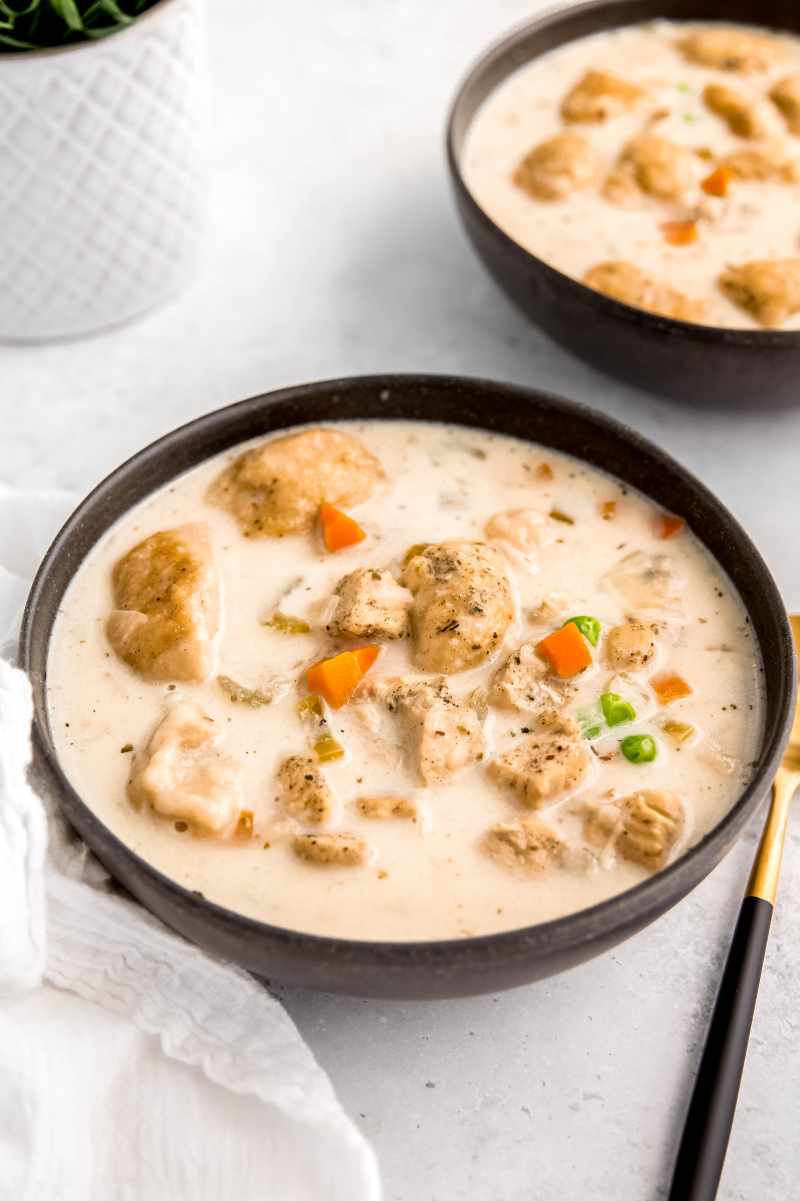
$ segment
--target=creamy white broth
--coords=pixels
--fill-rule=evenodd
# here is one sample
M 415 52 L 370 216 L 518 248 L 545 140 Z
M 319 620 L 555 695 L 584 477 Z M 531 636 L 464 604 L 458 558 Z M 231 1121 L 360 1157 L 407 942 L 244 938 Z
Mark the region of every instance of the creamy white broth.
M 800 255 L 800 184 L 736 181 L 725 200 L 710 199 L 697 187 L 685 203 L 669 203 L 644 196 L 630 209 L 606 200 L 600 190 L 622 146 L 644 130 L 651 115 L 661 109 L 670 113 L 651 128 L 661 137 L 696 150 L 711 150 L 715 158 L 761 144 L 735 136 L 722 119 L 710 112 L 701 99 L 704 85 L 717 81 L 752 98 L 761 98 L 770 137 L 794 155 L 800 154 L 800 138 L 792 136 L 778 110 L 765 99 L 773 83 L 800 68 L 800 38 L 783 36 L 787 58 L 771 70 L 745 75 L 688 63 L 675 44 L 691 26 L 663 21 L 596 34 L 565 45 L 518 69 L 485 100 L 469 128 L 461 164 L 466 183 L 479 205 L 516 242 L 571 277 L 581 279 L 590 267 L 605 260 L 628 260 L 665 283 L 707 304 L 704 324 L 734 328 L 760 328 L 757 322 L 716 287 L 719 274 L 729 265 L 756 259 L 786 259 Z M 513 183 L 514 169 L 531 147 L 567 128 L 582 134 L 600 154 L 599 184 L 557 201 L 537 201 Z M 651 96 L 643 107 L 597 124 L 565 125 L 559 109 L 565 94 L 590 69 L 604 70 L 649 89 Z M 686 246 L 671 246 L 660 231 L 662 222 L 690 217 L 698 203 L 704 210 L 698 221 L 698 241 Z M 780 324 L 782 329 L 800 329 L 800 312 Z M 713 167 L 711 162 L 699 168 L 700 177 Z
M 54 631 L 48 667 L 49 710 L 60 762 L 83 799 L 128 846 L 175 880 L 234 910 L 268 922 L 316 933 L 368 939 L 425 939 L 483 934 L 527 925 L 590 906 L 646 878 L 647 870 L 623 859 L 598 861 L 584 846 L 580 806 L 609 789 L 667 788 L 683 795 L 689 822 L 677 852 L 709 830 L 728 809 L 748 777 L 761 728 L 760 662 L 746 615 L 733 588 L 695 537 L 686 531 L 665 543 L 656 536 L 657 507 L 627 487 L 574 459 L 525 442 L 461 427 L 414 422 L 341 423 L 379 458 L 388 477 L 381 489 L 353 513 L 369 534 L 364 543 L 336 554 L 326 554 L 316 533 L 255 540 L 243 538 L 229 513 L 206 502 L 208 485 L 242 448 L 209 461 L 147 499 L 112 528 L 79 570 L 65 597 Z M 617 754 L 611 762 L 595 761 L 589 781 L 577 794 L 543 810 L 541 815 L 577 848 L 573 865 L 536 875 L 510 871 L 487 857 L 480 843 L 489 826 L 524 815 L 514 797 L 489 779 L 484 764 L 472 766 L 444 785 L 423 789 L 396 731 L 386 740 L 367 731 L 353 703 L 329 715 L 333 732 L 347 748 L 347 758 L 323 768 L 338 800 L 336 829 L 360 835 L 370 845 L 370 862 L 358 867 L 324 867 L 299 862 L 290 849 L 295 824 L 277 806 L 276 772 L 287 754 L 308 752 L 307 733 L 296 711 L 305 666 L 331 652 L 331 641 L 321 631 L 326 603 L 340 577 L 360 566 L 390 567 L 396 576 L 409 545 L 460 537 L 482 539 L 489 515 L 521 507 L 564 512 L 574 525 L 548 519 L 553 541 L 538 552 L 535 572 L 510 557 L 508 569 L 516 592 L 517 617 L 496 655 L 480 667 L 449 677 L 459 697 L 489 681 L 509 652 L 525 640 L 545 635 L 565 618 L 532 624 L 528 613 L 553 591 L 569 594 L 569 613 L 593 613 L 607 628 L 625 617 L 623 603 L 599 581 L 624 555 L 638 549 L 668 553 L 685 577 L 685 622 L 671 629 L 644 679 L 667 666 L 690 681 L 694 693 L 669 707 L 669 715 L 695 724 L 703 733 L 697 745 L 676 749 L 658 728 L 665 709 L 621 731 L 656 732 L 660 752 L 655 764 L 634 766 Z M 213 676 L 207 683 L 170 685 L 144 682 L 112 653 L 104 629 L 112 602 L 111 568 L 135 544 L 153 532 L 199 519 L 209 525 L 223 579 L 224 617 L 215 670 L 249 687 L 263 687 L 285 674 L 287 693 L 268 707 L 253 710 L 229 703 Z M 244 804 L 254 812 L 255 837 L 249 842 L 179 834 L 172 821 L 132 806 L 126 791 L 132 756 L 122 747 L 143 748 L 165 711 L 178 698 L 197 700 L 225 731 L 226 751 L 244 764 Z M 387 791 L 419 799 L 421 822 L 373 821 L 358 816 L 353 803 L 358 796 Z M 491 708 L 486 721 L 489 754 L 528 724 L 525 715 Z M 370 676 L 412 673 L 410 644 L 386 642 Z M 310 635 L 280 635 L 260 622 L 278 607 L 316 627 Z M 580 677 L 575 705 L 594 699 L 612 674 L 601 659 Z M 616 750 L 616 734 L 592 745 L 600 752 Z M 598 506 L 616 500 L 614 519 L 602 520 Z M 553 480 L 538 478 L 542 462 L 553 468 Z

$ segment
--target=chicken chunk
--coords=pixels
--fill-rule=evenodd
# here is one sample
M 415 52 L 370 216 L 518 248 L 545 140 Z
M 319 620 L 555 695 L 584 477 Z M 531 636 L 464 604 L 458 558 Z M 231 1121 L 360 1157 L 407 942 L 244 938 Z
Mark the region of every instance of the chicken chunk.
M 308 863 L 327 866 L 360 866 L 366 861 L 368 852 L 366 843 L 358 837 L 347 833 L 330 833 L 328 834 L 303 834 L 295 836 L 292 840 L 292 848 L 295 855 L 300 859 Z
M 495 675 L 490 694 L 490 702 L 501 708 L 521 711 L 539 715 L 553 708 L 560 709 L 574 693 L 574 688 L 570 681 L 558 679 L 550 673 L 547 666 L 535 651 L 536 643 L 523 643 L 508 658 Z
M 590 807 L 587 815 L 585 827 L 587 839 L 595 844 L 614 847 L 627 859 L 654 871 L 663 867 L 669 859 L 670 853 L 682 835 L 686 820 L 684 803 L 677 794 L 651 789 L 643 789 L 624 797 Z
M 796 156 L 789 152 L 785 146 L 778 142 L 766 142 L 761 145 L 736 151 L 724 157 L 721 164 L 734 178 L 745 181 L 785 183 L 790 184 L 800 182 L 800 165 Z
M 239 456 L 210 487 L 208 500 L 231 511 L 246 537 L 280 536 L 309 530 L 314 525 L 322 501 L 347 507 L 366 501 L 383 475 L 382 467 L 373 454 L 355 437 L 342 431 L 318 428 L 273 439 Z
M 476 666 L 498 648 L 514 618 L 514 601 L 503 557 L 497 549 L 480 542 L 453 540 L 427 546 L 425 550 L 411 558 L 404 569 L 403 582 L 414 596 L 412 616 L 416 664 L 424 671 L 454 673 Z
M 137 545 L 117 562 L 111 575 L 115 608 L 109 616 L 106 627 L 107 637 L 116 654 L 139 674 L 150 680 L 201 681 L 213 670 L 215 636 L 219 627 L 220 585 L 207 525 L 201 523 L 191 523 L 153 534 Z
M 555 723 L 543 732 L 518 737 L 510 747 L 498 754 L 489 766 L 489 773 L 497 782 L 514 792 L 522 804 L 529 808 L 537 809 L 578 788 L 588 773 L 591 760 L 590 752 L 584 742 L 576 736 L 571 722 L 565 727 Z
M 622 671 L 626 670 L 633 671 L 640 670 L 652 662 L 656 652 L 655 627 L 637 620 L 630 620 L 613 628 L 608 632 L 605 642 L 606 659 L 614 670 Z
M 758 102 L 725 85 L 710 82 L 703 90 L 703 99 L 708 109 L 726 122 L 731 132 L 740 137 L 749 139 L 766 136 L 770 132 Z
M 749 312 L 764 327 L 777 327 L 800 310 L 800 258 L 777 260 L 756 260 L 741 264 L 729 266 L 720 277 L 720 286 L 733 302 Z
M 773 86 L 769 93 L 770 98 L 783 117 L 791 133 L 800 135 L 800 71 L 784 77 Z
M 623 557 L 603 578 L 603 583 L 623 601 L 628 609 L 641 615 L 646 614 L 656 617 L 681 616 L 683 607 L 682 597 L 686 584 L 685 578 L 681 575 L 670 556 L 662 553 L 651 554 L 643 551 L 635 551 Z
M 633 109 L 644 97 L 646 91 L 638 85 L 606 72 L 589 69 L 562 100 L 561 113 L 563 120 L 574 123 L 601 123 Z
M 487 538 L 511 548 L 532 561 L 537 550 L 553 541 L 548 526 L 548 521 L 544 514 L 532 508 L 521 508 L 496 513 L 489 518 L 484 528 Z
M 551 592 L 541 597 L 539 603 L 528 612 L 527 617 L 530 623 L 538 625 L 543 624 L 551 626 L 556 618 L 564 614 L 573 606 L 569 594 L 562 592 Z
M 520 868 L 539 874 L 559 864 L 567 846 L 554 829 L 538 818 L 531 816 L 511 822 L 499 824 L 490 829 L 484 839 L 484 849 L 489 856 L 500 865 L 507 868 Z
M 571 193 L 588 187 L 596 178 L 599 167 L 599 158 L 593 146 L 579 133 L 567 130 L 540 143 L 527 153 L 517 166 L 512 181 L 534 198 L 543 201 L 554 201 L 562 199 Z
M 625 261 L 607 261 L 595 265 L 586 272 L 583 282 L 592 288 L 616 300 L 663 317 L 690 322 L 702 321 L 705 311 L 704 302 L 694 300 L 668 285 L 664 284 L 633 264 Z
M 780 62 L 785 56 L 785 46 L 777 39 L 769 35 L 740 28 L 722 25 L 715 25 L 693 31 L 680 40 L 678 44 L 685 57 L 691 62 L 704 66 L 740 73 L 752 73 L 766 71 Z
M 378 638 L 397 639 L 407 637 L 410 631 L 409 610 L 414 598 L 407 589 L 399 585 L 389 571 L 361 568 L 345 576 L 336 587 L 337 605 L 332 617 L 325 629 L 334 636 L 344 635 L 360 638 Z
M 316 762 L 308 756 L 293 755 L 285 760 L 279 770 L 280 800 L 288 813 L 309 825 L 319 825 L 329 820 L 333 812 L 334 800 L 332 792 Z
M 549 708 L 541 713 L 538 718 L 539 727 L 550 736 L 571 739 L 578 739 L 582 737 L 581 727 L 575 719 L 564 709 Z
M 134 804 L 147 806 L 163 816 L 185 821 L 199 832 L 220 835 L 230 834 L 236 826 L 241 807 L 241 767 L 221 750 L 222 735 L 211 718 L 195 703 L 183 702 L 172 707 L 155 730 L 144 752 L 135 756 L 128 787 L 129 794 Z
M 485 751 L 485 741 L 479 717 L 474 708 L 454 697 L 443 676 L 430 681 L 418 681 L 397 677 L 370 682 L 362 692 L 363 698 L 381 701 L 391 713 L 397 713 L 407 724 L 413 738 L 416 761 L 421 778 L 428 785 L 444 783 L 464 768 L 483 759 Z
M 636 203 L 642 192 L 660 200 L 679 201 L 695 183 L 698 172 L 696 158 L 690 149 L 654 134 L 644 134 L 629 142 L 624 146 L 604 186 L 604 196 L 614 203 L 625 205 Z
M 416 821 L 418 817 L 418 807 L 416 802 L 411 798 L 396 795 L 387 794 L 381 795 L 364 796 L 357 800 L 356 805 L 358 811 L 363 817 L 376 820 L 397 819 Z

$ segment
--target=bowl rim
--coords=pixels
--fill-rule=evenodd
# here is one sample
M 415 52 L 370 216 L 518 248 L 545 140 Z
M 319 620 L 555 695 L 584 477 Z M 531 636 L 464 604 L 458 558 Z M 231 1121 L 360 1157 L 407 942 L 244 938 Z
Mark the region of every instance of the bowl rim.
M 483 963 L 577 948 L 615 934 L 621 938 L 657 917 L 699 883 L 724 854 L 752 814 L 780 762 L 790 731 L 797 685 L 793 641 L 782 599 L 767 565 L 749 535 L 713 492 L 664 450 L 622 422 L 587 405 L 545 391 L 481 377 L 423 373 L 395 373 L 332 378 L 258 394 L 190 420 L 149 443 L 104 477 L 71 512 L 49 547 L 35 575 L 25 604 L 18 644 L 19 665 L 29 676 L 35 651 L 40 604 L 46 605 L 50 576 L 80 531 L 83 518 L 102 504 L 105 496 L 124 480 L 137 475 L 197 434 L 210 438 L 236 428 L 237 418 L 283 402 L 302 402 L 325 393 L 399 388 L 462 389 L 498 391 L 523 406 L 531 400 L 565 417 L 578 416 L 602 432 L 639 448 L 715 512 L 727 530 L 734 530 L 758 574 L 760 588 L 777 621 L 780 645 L 770 654 L 774 672 L 782 681 L 773 728 L 764 730 L 758 756 L 760 764 L 721 820 L 670 864 L 647 879 L 595 905 L 547 921 L 490 934 L 461 938 L 414 940 L 366 940 L 318 934 L 276 925 L 241 914 L 182 886 L 132 850 L 105 824 L 81 797 L 61 766 L 50 734 L 46 698 L 46 670 L 40 681 L 46 723 L 41 723 L 36 705 L 32 725 L 33 766 L 43 771 L 69 821 L 69 809 L 78 809 L 87 829 L 159 890 L 221 927 L 256 939 L 260 936 L 325 959 L 394 967 L 470 960 Z M 243 442 L 234 437 L 214 451 L 199 453 L 191 466 L 185 466 L 155 486 L 154 492 L 209 459 Z M 269 433 L 307 423 L 302 420 L 276 425 Z M 51 618 L 44 654 L 46 664 L 55 619 Z M 92 547 L 104 536 L 113 521 L 94 540 Z M 94 854 L 92 838 L 84 838 Z M 470 422 L 470 428 L 491 428 Z
M 675 336 L 689 336 L 700 342 L 728 342 L 741 347 L 753 346 L 759 349 L 796 349 L 800 343 L 800 330 L 750 329 L 710 325 L 657 315 L 610 297 L 563 272 L 524 247 L 501 228 L 478 202 L 470 190 L 461 167 L 461 152 L 456 145 L 456 128 L 473 87 L 479 83 L 486 71 L 515 50 L 519 44 L 537 33 L 556 28 L 583 14 L 602 14 L 604 10 L 619 10 L 620 0 L 582 0 L 564 7 L 552 7 L 532 18 L 518 22 L 494 40 L 475 58 L 462 76 L 449 106 L 444 135 L 447 166 L 461 202 L 468 206 L 472 217 L 480 222 L 510 254 L 518 256 L 563 287 L 568 287 L 576 299 L 605 310 L 609 315 Z M 510 75 L 542 55 L 535 52 L 524 63 L 516 62 L 494 86 L 493 91 L 508 79 Z M 643 22 L 636 20 L 617 22 L 606 27 L 608 31 Z M 476 117 L 474 113 L 464 126 L 464 137 Z M 566 38 L 556 49 L 582 39 Z M 686 19 L 665 16 L 660 19 L 696 23 Z M 632 6 L 638 0 L 622 0 Z

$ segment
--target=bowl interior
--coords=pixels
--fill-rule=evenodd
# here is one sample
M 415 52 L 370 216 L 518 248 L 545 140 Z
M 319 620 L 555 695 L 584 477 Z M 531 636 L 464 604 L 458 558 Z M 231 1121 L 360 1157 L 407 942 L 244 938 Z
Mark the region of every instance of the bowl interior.
M 472 67 L 463 81 L 451 111 L 450 130 L 456 157 L 460 155 L 471 121 L 484 100 L 500 83 L 521 66 L 568 42 L 614 28 L 661 19 L 680 21 L 720 21 L 758 25 L 796 33 L 800 31 L 800 7 L 792 0 L 635 0 L 588 0 L 590 1 L 546 14 L 511 31 L 488 50 Z
M 755 546 L 720 502 L 698 481 L 655 446 L 613 420 L 560 398 L 490 381 L 424 376 L 388 376 L 324 382 L 257 397 L 208 415 L 164 437 L 121 466 L 95 489 L 71 516 L 50 549 L 33 584 L 26 609 L 20 643 L 20 659 L 33 684 L 35 766 L 60 797 L 72 821 L 79 817 L 82 834 L 112 870 L 123 861 L 137 878 L 151 882 L 209 920 L 216 917 L 250 940 L 276 933 L 318 956 L 329 950 L 340 963 L 347 948 L 355 956 L 386 956 L 395 965 L 425 947 L 425 956 L 464 955 L 483 947 L 490 959 L 524 935 L 526 954 L 545 954 L 554 947 L 583 945 L 602 934 L 644 923 L 692 888 L 723 854 L 764 793 L 767 779 L 779 762 L 793 712 L 794 664 L 791 636 L 778 591 Z M 47 657 L 51 633 L 63 595 L 85 556 L 118 518 L 158 487 L 213 455 L 246 440 L 293 424 L 353 418 L 401 418 L 451 422 L 510 434 L 568 452 L 610 472 L 686 519 L 731 578 L 748 610 L 765 663 L 765 729 L 751 783 L 719 824 L 668 868 L 639 885 L 592 908 L 518 932 L 440 943 L 362 943 L 285 931 L 236 915 L 182 889 L 124 847 L 88 810 L 61 771 L 54 748 L 46 702 Z
M 660 19 L 679 21 L 719 21 L 752 24 L 800 34 L 800 6 L 792 0 L 658 0 L 591 0 L 546 14 L 513 30 L 485 52 L 468 72 L 455 95 L 448 118 L 446 140 L 449 167 L 461 197 L 481 224 L 490 229 L 504 259 L 535 264 L 540 271 L 573 296 L 583 297 L 592 306 L 584 318 L 590 322 L 592 309 L 634 321 L 641 328 L 659 329 L 704 344 L 723 342 L 729 347 L 759 348 L 769 352 L 793 353 L 800 344 L 800 331 L 773 329 L 737 329 L 662 318 L 598 293 L 520 245 L 502 230 L 472 196 L 461 169 L 461 159 L 471 122 L 486 98 L 517 69 L 564 44 L 599 32 Z M 713 375 L 700 388 L 701 398 L 714 391 Z M 702 375 L 702 349 L 699 369 Z

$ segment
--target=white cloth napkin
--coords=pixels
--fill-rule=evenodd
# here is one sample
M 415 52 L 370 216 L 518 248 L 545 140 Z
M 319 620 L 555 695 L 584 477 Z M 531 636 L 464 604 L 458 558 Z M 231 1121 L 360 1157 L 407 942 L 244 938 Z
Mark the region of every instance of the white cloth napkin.
M 0 1197 L 39 1201 L 345 1201 L 378 1201 L 380 1189 L 374 1153 L 340 1106 L 329 1082 L 282 1006 L 246 973 L 211 958 L 170 932 L 137 905 L 111 892 L 105 871 L 53 810 L 49 813 L 25 781 L 30 752 L 31 699 L 27 678 L 10 665 L 19 613 L 38 559 L 74 500 L 66 492 L 22 493 L 0 485 L 0 728 Z

